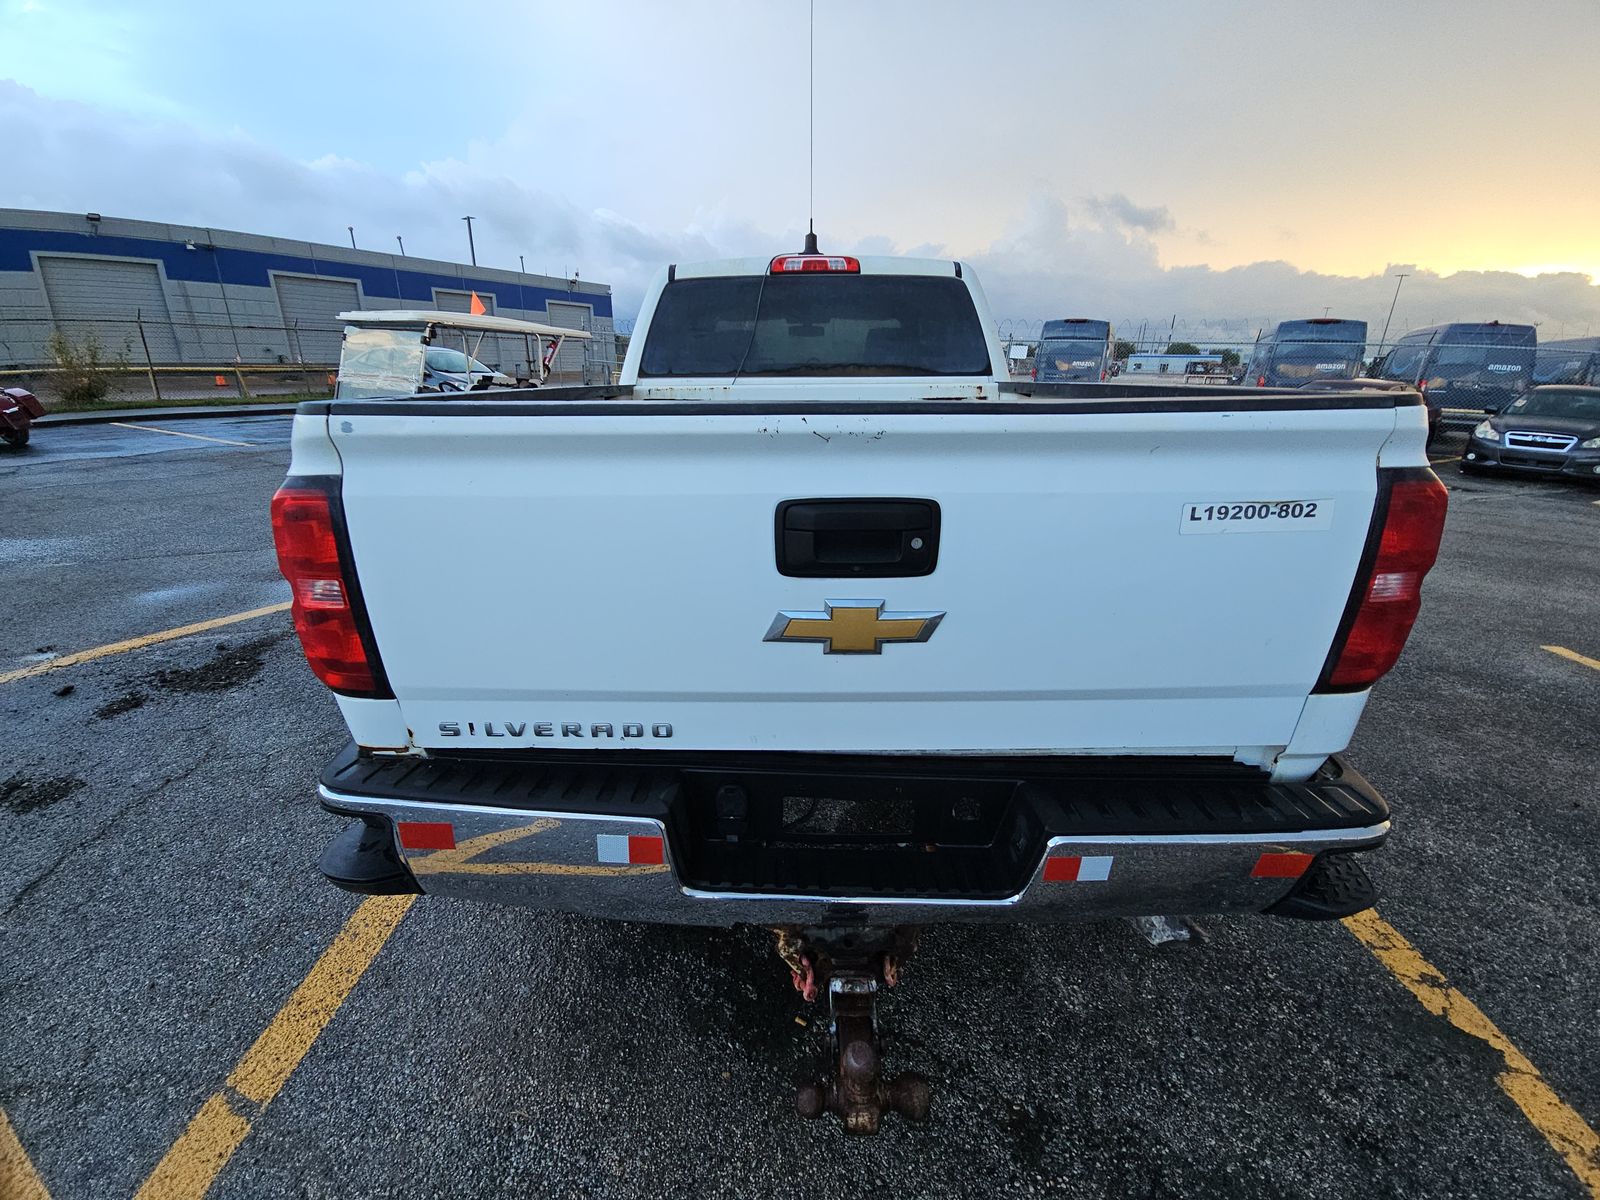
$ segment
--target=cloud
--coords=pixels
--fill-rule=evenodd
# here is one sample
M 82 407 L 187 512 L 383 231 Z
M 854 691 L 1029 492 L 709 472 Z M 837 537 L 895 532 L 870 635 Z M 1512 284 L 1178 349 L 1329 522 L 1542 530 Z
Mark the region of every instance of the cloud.
M 577 269 L 585 279 L 611 284 L 619 318 L 635 313 L 650 277 L 666 262 L 772 253 L 801 245 L 803 226 L 769 227 L 712 203 L 679 228 L 660 228 L 648 216 L 580 206 L 559 192 L 559 179 L 534 160 L 523 178 L 518 163 L 471 155 L 423 162 L 400 174 L 342 155 L 301 161 L 242 132 L 207 134 L 177 119 L 142 116 L 47 98 L 12 82 L 0 81 L 0 127 L 7 130 L 8 203 L 28 207 L 115 215 L 339 243 L 353 224 L 359 245 L 388 249 L 399 233 L 411 254 L 459 261 L 466 247 L 460 215 L 474 213 L 479 262 L 512 268 L 523 254 L 530 271 L 563 274 Z M 1272 320 L 1322 314 L 1361 318 L 1380 330 L 1394 290 L 1393 272 L 1408 271 L 1395 312 L 1394 330 L 1453 319 L 1541 322 L 1541 338 L 1600 333 L 1600 288 L 1585 275 L 1464 272 L 1444 276 L 1404 263 L 1361 277 L 1324 274 L 1275 260 L 1221 271 L 1202 266 L 1163 268 L 1156 236 L 1178 228 L 1165 205 L 1138 205 L 1119 193 L 1071 199 L 1039 191 L 1029 197 L 1019 218 L 986 244 L 901 246 L 890 232 L 824 248 L 843 252 L 963 257 L 982 275 L 996 318 L 1023 324 L 1066 314 L 1107 317 L 1122 327 L 1175 328 L 1188 338 L 1246 340 Z
M 1081 202 L 1090 215 L 1104 224 L 1122 227 L 1150 234 L 1175 231 L 1176 223 L 1166 206 L 1140 207 L 1120 192 L 1087 198 Z
M 1258 330 L 1281 320 L 1324 314 L 1367 321 L 1374 341 L 1380 334 L 1395 292 L 1395 273 L 1408 273 L 1396 303 L 1390 336 L 1409 328 L 1456 320 L 1498 320 L 1539 324 L 1542 339 L 1600 334 L 1600 286 L 1588 276 L 1571 272 L 1526 276 L 1512 272 L 1474 271 L 1443 275 L 1412 264 L 1395 264 L 1368 276 L 1345 276 L 1306 270 L 1284 261 L 1267 261 L 1221 270 L 1203 266 L 1161 267 L 1155 242 L 1111 212 L 1098 223 L 1070 219 L 1070 205 L 1052 197 L 1035 197 L 1018 223 L 987 246 L 967 256 L 981 275 L 997 320 L 1020 331 L 1044 318 L 1075 315 L 1110 318 L 1124 334 L 1146 324 L 1150 337 L 1173 328 L 1188 340 L 1251 341 Z

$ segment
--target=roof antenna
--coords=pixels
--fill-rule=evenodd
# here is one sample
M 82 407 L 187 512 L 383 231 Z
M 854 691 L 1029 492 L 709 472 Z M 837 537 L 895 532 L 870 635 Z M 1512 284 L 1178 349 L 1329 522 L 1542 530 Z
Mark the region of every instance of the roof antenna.
M 815 85 L 814 24 L 815 0 L 810 0 L 809 91 L 809 158 L 808 231 L 805 238 L 803 253 L 813 255 L 820 253 L 814 227 L 814 134 L 815 128 L 814 105 Z

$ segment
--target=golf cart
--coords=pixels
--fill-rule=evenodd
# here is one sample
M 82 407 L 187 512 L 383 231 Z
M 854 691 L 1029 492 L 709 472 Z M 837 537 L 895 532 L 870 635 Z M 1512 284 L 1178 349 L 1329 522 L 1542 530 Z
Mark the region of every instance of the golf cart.
M 422 392 L 470 392 L 496 388 L 536 387 L 546 383 L 557 354 L 566 339 L 589 340 L 588 332 L 484 314 L 467 314 L 422 310 L 374 310 L 339 313 L 345 328 L 335 395 L 340 398 L 405 397 Z M 487 338 L 491 357 L 503 357 L 507 340 L 521 351 L 515 378 L 479 361 Z

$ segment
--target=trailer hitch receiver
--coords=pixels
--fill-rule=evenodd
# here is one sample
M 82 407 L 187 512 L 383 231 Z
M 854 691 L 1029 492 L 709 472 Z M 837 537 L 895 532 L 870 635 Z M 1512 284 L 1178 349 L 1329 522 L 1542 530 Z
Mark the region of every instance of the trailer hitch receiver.
M 800 1088 L 795 1098 L 798 1114 L 812 1120 L 829 1111 L 839 1117 L 847 1134 L 877 1134 L 884 1113 L 895 1112 L 912 1121 L 926 1121 L 931 1107 L 931 1088 L 926 1078 L 912 1071 L 886 1078 L 876 1008 L 878 995 L 897 981 L 898 973 L 915 944 L 916 931 L 903 929 L 881 931 L 808 929 L 778 931 L 780 953 L 790 967 L 797 988 L 808 1001 L 825 985 L 830 1009 L 829 1044 L 823 1077 Z

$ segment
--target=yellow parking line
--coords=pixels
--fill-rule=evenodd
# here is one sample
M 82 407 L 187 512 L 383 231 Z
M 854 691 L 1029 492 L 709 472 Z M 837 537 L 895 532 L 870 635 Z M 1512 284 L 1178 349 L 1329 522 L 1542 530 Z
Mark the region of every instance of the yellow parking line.
M 539 818 L 522 827 L 502 830 L 470 838 L 451 849 L 409 857 L 408 864 L 415 875 L 437 874 L 514 875 L 538 874 L 580 877 L 622 877 L 666 872 L 669 868 L 666 864 L 593 864 L 534 861 L 511 861 L 489 862 L 476 861 L 480 855 L 557 828 L 562 822 L 552 818 Z
M 1540 648 L 1546 651 L 1552 653 L 1596 670 L 1600 670 L 1600 661 L 1586 656 L 1561 646 L 1551 645 L 1545 645 Z
M 248 1134 L 368 968 L 414 901 L 415 896 L 374 896 L 364 900 L 260 1036 L 227 1077 L 225 1085 L 209 1097 L 136 1193 L 135 1200 L 195 1200 L 204 1196 Z
M 50 1200 L 49 1193 L 17 1135 L 4 1110 L 0 1108 L 0 1196 L 7 1200 Z
M 414 873 L 420 875 L 444 873 L 478 875 L 546 875 L 576 877 L 628 877 L 667 872 L 669 868 L 666 864 L 581 864 L 546 862 L 509 862 L 467 863 L 435 869 L 430 867 L 427 859 L 414 859 L 411 864 Z
M 1343 923 L 1432 1015 L 1443 1017 L 1458 1029 L 1484 1042 L 1500 1053 L 1506 1066 L 1496 1079 L 1500 1087 L 1566 1162 L 1593 1197 L 1600 1197 L 1600 1137 L 1544 1080 L 1537 1069 L 1470 999 L 1449 985 L 1447 979 L 1415 950 L 1408 941 L 1372 909 L 1344 919 Z
M 65 667 L 142 648 L 148 646 L 271 614 L 285 611 L 291 607 L 290 602 L 283 602 L 243 612 L 165 630 L 72 653 L 0 674 L 0 685 L 39 675 Z
M 221 444 L 246 447 L 252 447 L 257 443 L 226 439 L 172 430 L 140 424 L 117 422 L 108 422 L 110 425 L 121 428 L 160 433 L 172 436 Z

